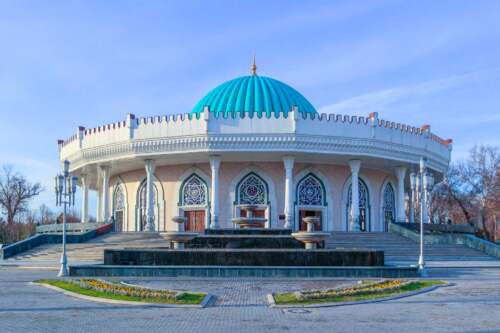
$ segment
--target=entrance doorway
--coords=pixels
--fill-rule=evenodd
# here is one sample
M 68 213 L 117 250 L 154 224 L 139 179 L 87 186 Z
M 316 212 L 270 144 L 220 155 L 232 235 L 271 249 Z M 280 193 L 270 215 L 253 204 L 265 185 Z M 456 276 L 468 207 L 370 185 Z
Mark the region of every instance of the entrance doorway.
M 299 210 L 299 230 L 302 231 L 307 231 L 307 224 L 303 222 L 303 218 L 306 217 L 319 217 L 320 219 L 319 223 L 315 223 L 315 230 L 322 230 L 322 216 L 321 211 L 317 210 Z
M 184 211 L 184 215 L 187 219 L 186 223 L 185 228 L 186 231 L 197 232 L 203 232 L 205 229 L 205 210 L 191 210 L 189 211 Z
M 256 210 L 254 211 L 253 212 L 253 216 L 256 217 L 264 218 L 265 216 L 265 210 Z M 246 217 L 247 215 L 247 214 L 246 210 L 240 210 L 240 216 L 242 217 Z
M 258 209 L 253 211 L 253 215 L 254 217 L 265 218 L 266 216 L 265 212 L 266 213 L 265 209 Z M 240 216 L 243 217 L 247 217 L 247 211 L 245 210 L 240 209 Z

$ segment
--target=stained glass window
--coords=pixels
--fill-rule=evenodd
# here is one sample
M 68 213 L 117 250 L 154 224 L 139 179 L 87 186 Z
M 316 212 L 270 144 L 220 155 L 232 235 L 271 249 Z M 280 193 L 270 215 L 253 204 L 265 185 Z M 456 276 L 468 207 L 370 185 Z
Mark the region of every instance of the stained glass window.
M 301 205 L 321 206 L 324 205 L 324 191 L 321 182 L 312 174 L 305 177 L 298 185 L 297 194 L 298 192 L 298 204 Z
M 204 182 L 196 175 L 192 175 L 185 183 L 182 192 L 183 205 L 189 206 L 190 205 L 206 205 L 207 201 L 207 188 Z
M 266 185 L 263 180 L 254 174 L 250 174 L 241 181 L 237 190 L 238 196 L 238 204 L 267 204 L 267 189 Z
M 385 227 L 387 231 L 388 222 L 389 223 L 390 223 L 394 221 L 395 211 L 394 213 L 395 203 L 395 198 L 394 191 L 392 186 L 389 182 L 385 187 L 384 189 L 383 196 L 383 207 L 384 217 Z
M 124 198 L 124 194 L 121 186 L 117 186 L 114 193 L 114 210 L 116 211 L 123 210 L 125 206 Z

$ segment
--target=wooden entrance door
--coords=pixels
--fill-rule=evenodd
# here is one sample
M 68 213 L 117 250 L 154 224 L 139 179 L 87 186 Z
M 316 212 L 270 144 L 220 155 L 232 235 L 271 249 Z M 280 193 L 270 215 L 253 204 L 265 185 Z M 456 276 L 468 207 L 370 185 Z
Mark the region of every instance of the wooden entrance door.
M 316 223 L 315 228 L 316 231 L 322 230 L 322 216 L 321 211 L 309 210 L 300 210 L 299 213 L 300 222 L 299 226 L 299 230 L 302 231 L 307 231 L 307 227 L 306 223 L 303 222 L 303 218 L 311 216 L 315 217 L 319 217 L 320 219 L 319 223 Z
M 265 210 L 263 209 L 261 210 L 257 210 L 253 211 L 253 215 L 254 217 L 265 218 Z M 240 216 L 242 217 L 246 217 L 247 215 L 247 214 L 246 210 L 242 210 L 241 208 L 240 212 Z
M 253 212 L 253 216 L 255 217 L 259 217 L 264 218 L 265 216 L 265 210 L 256 210 Z M 240 210 L 240 216 L 242 217 L 246 217 L 247 215 L 247 214 L 246 210 Z
M 115 218 L 114 227 L 114 231 L 117 232 L 122 232 L 123 230 L 123 210 L 119 210 L 121 211 L 115 211 L 114 218 Z
M 203 232 L 205 229 L 205 210 L 193 210 L 191 211 L 186 211 L 185 210 L 184 215 L 187 219 L 186 223 L 185 228 L 186 231 L 197 232 Z

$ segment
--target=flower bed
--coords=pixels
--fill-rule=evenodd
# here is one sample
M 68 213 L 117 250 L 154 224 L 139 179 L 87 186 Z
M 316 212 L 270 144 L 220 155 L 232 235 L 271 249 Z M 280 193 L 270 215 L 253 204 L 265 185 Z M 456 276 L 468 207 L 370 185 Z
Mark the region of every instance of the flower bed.
M 119 295 L 146 298 L 153 298 L 176 299 L 182 298 L 185 293 L 183 292 L 177 292 L 168 290 L 154 289 L 143 287 L 130 286 L 120 283 L 116 283 L 98 279 L 81 279 L 77 280 L 73 280 L 74 283 L 85 289 L 87 289 Z
M 440 284 L 444 282 L 428 280 L 423 281 L 413 280 L 403 280 L 397 279 L 395 280 L 385 280 L 373 282 L 363 282 L 357 285 L 347 287 L 322 290 L 299 291 L 290 293 L 276 294 L 274 296 L 276 304 L 302 304 L 333 302 L 346 302 L 382 298 L 406 292 L 410 292 Z
M 153 303 L 188 304 L 200 304 L 207 294 L 202 293 L 196 293 L 158 289 L 130 285 L 115 281 L 109 281 L 98 279 L 83 279 L 53 280 L 38 280 L 33 282 L 40 284 L 50 285 L 72 292 L 87 296 L 126 301 Z

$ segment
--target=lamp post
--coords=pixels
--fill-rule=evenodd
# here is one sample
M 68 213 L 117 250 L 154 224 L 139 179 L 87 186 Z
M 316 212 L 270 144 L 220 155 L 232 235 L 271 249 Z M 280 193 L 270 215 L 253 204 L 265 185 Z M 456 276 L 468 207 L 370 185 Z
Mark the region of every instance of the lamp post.
M 411 185 L 415 187 L 418 197 L 418 203 L 420 207 L 420 250 L 418 263 L 418 267 L 421 275 L 424 276 L 426 275 L 425 269 L 424 250 L 424 223 L 429 222 L 427 218 L 428 199 L 431 191 L 434 184 L 434 179 L 432 175 L 426 171 L 426 159 L 421 157 L 418 174 L 413 173 L 410 175 L 410 179 Z
M 67 276 L 68 274 L 67 264 L 66 245 L 66 215 L 68 206 L 74 206 L 75 202 L 75 198 L 77 178 L 76 176 L 69 176 L 69 168 L 70 162 L 66 159 L 63 164 L 63 170 L 62 174 L 58 174 L 55 178 L 55 186 L 56 202 L 56 206 L 63 206 L 63 222 L 62 245 L 62 253 L 60 261 L 61 266 L 58 275 L 60 277 Z

